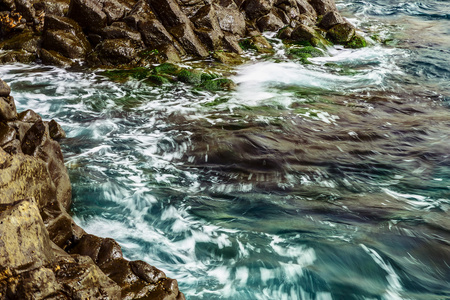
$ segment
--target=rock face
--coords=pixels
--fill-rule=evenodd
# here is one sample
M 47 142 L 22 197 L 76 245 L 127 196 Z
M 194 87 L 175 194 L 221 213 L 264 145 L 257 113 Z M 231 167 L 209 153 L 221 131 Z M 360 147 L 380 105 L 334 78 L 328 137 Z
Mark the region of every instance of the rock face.
M 169 278 L 160 270 L 142 261 L 129 261 L 123 258 L 120 246 L 113 239 L 97 237 L 86 233 L 76 225 L 68 213 L 71 201 L 71 188 L 60 147 L 56 140 L 64 138 L 65 134 L 61 127 L 53 120 L 49 122 L 43 121 L 40 116 L 30 110 L 17 114 L 13 99 L 10 95 L 10 87 L 0 79 L 0 299 L 170 299 L 184 299 L 184 295 L 178 290 L 177 281 Z
M 355 34 L 354 27 L 338 14 L 334 0 L 136 0 L 5 0 L 0 2 L 0 48 L 9 51 L 0 55 L 0 62 L 20 61 L 24 62 L 41 61 L 45 63 L 66 66 L 86 63 L 92 67 L 120 67 L 141 66 L 168 61 L 177 61 L 186 57 L 206 57 L 215 52 L 223 51 L 241 54 L 242 50 L 239 46 L 239 40 L 260 35 L 265 31 L 273 31 L 284 30 L 283 38 L 297 42 L 308 43 L 314 46 L 323 46 L 327 44 L 324 37 L 334 42 L 345 44 L 349 42 Z M 295 33 L 293 36 L 288 35 L 289 31 Z M 151 51 L 154 55 L 145 55 Z

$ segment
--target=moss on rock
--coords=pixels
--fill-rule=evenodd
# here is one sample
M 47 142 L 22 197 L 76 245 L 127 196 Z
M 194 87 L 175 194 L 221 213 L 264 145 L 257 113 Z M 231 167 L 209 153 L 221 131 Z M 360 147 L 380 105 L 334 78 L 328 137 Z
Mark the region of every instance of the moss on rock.
M 359 35 L 355 34 L 352 38 L 345 46 L 347 48 L 354 48 L 352 49 L 362 48 L 367 46 L 367 42 L 366 42 L 365 38 Z

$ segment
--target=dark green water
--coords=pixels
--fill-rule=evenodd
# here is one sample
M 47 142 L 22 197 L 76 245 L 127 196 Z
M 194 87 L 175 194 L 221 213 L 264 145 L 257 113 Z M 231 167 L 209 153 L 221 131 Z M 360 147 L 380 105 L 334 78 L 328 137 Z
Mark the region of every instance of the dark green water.
M 190 87 L 183 85 L 152 87 L 135 80 L 124 84 L 110 82 L 99 74 L 75 72 L 49 67 L 14 65 L 0 67 L 0 77 L 11 85 L 19 110 L 32 108 L 48 119 L 53 118 L 62 124 L 69 136 L 63 146 L 74 190 L 74 217 L 88 232 L 117 239 L 129 259 L 143 259 L 163 269 L 169 276 L 177 279 L 188 299 L 450 299 L 450 84 L 450 2 L 435 1 L 337 1 L 342 13 L 362 29 L 365 36 L 381 40 L 362 50 L 330 49 L 329 56 L 313 59 L 312 66 L 285 59 L 282 46 L 275 58 L 256 60 L 237 69 L 233 79 L 239 85 L 235 92 L 217 94 L 192 92 Z

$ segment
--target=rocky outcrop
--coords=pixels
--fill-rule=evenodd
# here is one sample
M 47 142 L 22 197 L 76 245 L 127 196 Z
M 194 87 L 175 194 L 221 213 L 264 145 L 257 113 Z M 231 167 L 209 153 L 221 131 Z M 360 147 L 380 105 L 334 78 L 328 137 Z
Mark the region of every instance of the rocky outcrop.
M 142 261 L 129 261 L 123 258 L 120 246 L 113 240 L 88 234 L 76 225 L 68 213 L 71 201 L 71 188 L 58 139 L 65 138 L 65 133 L 55 120 L 49 122 L 43 121 L 39 115 L 30 110 L 18 113 L 8 85 L 0 79 L 0 299 L 171 299 L 184 299 L 184 295 L 178 290 L 177 281 L 169 278 L 160 270 Z
M 9 50 L 0 55 L 0 62 L 20 61 L 24 62 L 41 61 L 45 63 L 66 66 L 85 63 L 92 67 L 134 67 L 169 61 L 178 61 L 187 57 L 207 57 L 216 52 L 243 53 L 239 43 L 243 39 L 259 36 L 265 31 L 280 31 L 279 37 L 292 42 L 301 43 L 323 48 L 332 42 L 347 45 L 355 36 L 355 28 L 339 15 L 333 0 L 196 0 L 190 1 L 180 0 L 4 0 L 0 2 L 0 49 Z M 352 42 L 351 46 L 355 47 L 358 43 Z M 153 55 L 143 55 L 152 51 Z

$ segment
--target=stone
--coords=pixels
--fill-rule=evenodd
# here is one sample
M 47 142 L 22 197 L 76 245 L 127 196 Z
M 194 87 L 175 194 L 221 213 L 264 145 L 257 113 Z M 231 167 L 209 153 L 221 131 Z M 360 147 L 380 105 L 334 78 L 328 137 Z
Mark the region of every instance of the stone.
M 349 23 L 345 23 L 341 24 L 338 24 L 329 29 L 327 35 L 333 42 L 343 44 L 349 42 L 355 34 L 355 27 Z
M 334 26 L 338 24 L 345 23 L 345 21 L 337 11 L 331 11 L 324 15 L 324 16 L 319 24 L 319 26 L 327 30 Z
M 38 1 L 33 3 L 33 5 L 36 11 L 44 11 L 46 16 L 47 15 L 53 15 L 62 17 L 65 16 L 69 9 L 70 0 L 48 0 L 44 1 Z
M 97 263 L 100 267 L 104 264 L 114 260 L 123 258 L 123 256 L 120 245 L 114 240 L 110 238 L 104 238 L 98 253 L 97 259 Z
M 211 5 L 206 5 L 197 11 L 197 12 L 191 19 L 197 29 L 205 29 L 220 30 L 220 27 L 214 7 Z
M 183 12 L 178 4 L 176 0 L 149 0 L 150 6 L 155 13 L 167 29 L 170 31 L 171 28 L 182 25 L 182 24 L 186 24 L 190 22 L 186 15 Z
M 94 235 L 88 234 L 84 234 L 81 238 L 73 247 L 68 250 L 68 253 L 73 254 L 77 254 L 85 256 L 89 256 L 94 262 L 97 262 L 99 252 L 102 245 L 103 239 Z
M 27 0 L 15 0 L 16 10 L 18 12 L 29 22 L 34 22 L 36 18 L 36 12 L 33 6 L 31 1 Z
M 18 114 L 18 120 L 24 122 L 31 123 L 35 123 L 39 121 L 42 121 L 42 118 L 37 113 L 30 109 L 28 109 Z
M 57 264 L 59 267 L 55 273 L 57 281 L 61 284 L 63 292 L 70 295 L 70 299 L 78 300 L 93 299 L 107 299 L 116 300 L 121 299 L 121 294 L 120 287 L 103 273 L 94 263 L 90 257 L 85 256 L 73 255 L 73 260 L 62 258 L 61 257 Z
M 198 29 L 194 31 L 202 43 L 206 46 L 208 50 L 213 51 L 216 49 L 220 49 L 222 46 L 222 41 L 224 37 L 224 35 L 220 29 L 219 31 L 204 29 Z
M 4 147 L 7 144 L 11 142 L 16 139 L 16 132 L 14 129 L 7 125 L 3 123 L 0 123 L 0 147 Z
M 42 144 L 47 137 L 46 136 L 46 128 L 43 122 L 42 121 L 38 121 L 27 131 L 22 141 L 22 147 L 23 153 L 29 155 L 33 156 L 38 146 Z
M 155 284 L 157 282 L 167 278 L 164 272 L 152 266 L 145 262 L 143 261 L 140 260 L 136 261 L 131 261 L 130 264 L 133 273 L 146 282 Z
M 162 46 L 168 45 L 174 43 L 173 37 L 169 33 L 159 20 L 155 19 L 149 19 L 151 20 L 142 21 L 138 23 L 138 28 L 142 35 L 143 40 L 146 46 L 152 49 L 156 49 Z
M 87 41 L 87 39 L 81 39 L 75 34 L 69 31 L 61 30 L 48 30 L 44 32 L 43 39 L 43 48 L 47 50 L 53 50 L 60 53 L 65 57 L 73 59 L 81 58 L 85 58 L 87 53 L 90 51 L 90 45 Z
M 128 39 L 135 43 L 136 45 L 140 45 L 142 44 L 142 40 L 140 32 L 137 31 L 128 26 L 125 22 L 115 22 L 108 26 L 102 29 L 101 34 L 102 38 L 107 39 Z
M 15 62 L 19 63 L 28 64 L 35 62 L 37 58 L 36 54 L 32 53 L 22 50 L 19 50 L 15 51 L 9 51 L 2 53 L 0 53 L 0 64 L 15 63 Z
M 218 51 L 213 53 L 213 58 L 218 61 L 224 64 L 229 65 L 238 65 L 243 63 L 244 61 L 240 55 L 236 53 L 230 52 L 220 51 Z
M 181 25 L 171 28 L 169 32 L 174 36 L 188 54 L 191 54 L 196 56 L 205 57 L 209 55 L 208 51 L 207 51 L 198 38 L 195 34 L 190 24 L 181 24 Z
M 105 14 L 107 18 L 107 24 L 110 24 L 123 18 L 126 12 L 131 11 L 126 6 L 122 5 L 119 1 L 115 0 L 106 0 L 108 1 L 104 1 L 102 10 Z
M 128 39 L 107 39 L 100 43 L 95 49 L 102 64 L 114 66 L 132 63 L 134 59 L 135 60 L 137 52 L 132 42 Z
M 309 2 L 313 8 L 314 8 L 318 15 L 324 15 L 331 11 L 336 11 L 337 9 L 334 0 L 310 0 Z
M 0 78 L 0 97 L 8 97 L 10 94 L 11 90 L 8 84 L 7 84 L 2 80 Z
M 295 2 L 300 14 L 303 15 L 308 15 L 315 19 L 317 18 L 317 14 L 319 14 L 319 13 L 312 3 L 314 0 L 311 1 L 307 0 L 295 0 Z M 330 1 L 334 3 L 334 0 L 328 0 Z
M 283 27 L 284 27 L 284 24 L 279 15 L 273 12 L 270 12 L 270 13 L 258 19 L 257 24 L 258 29 L 262 32 L 265 31 L 271 31 L 273 32 L 278 30 Z
M 102 11 L 103 5 L 103 1 L 99 0 L 71 0 L 69 10 L 67 16 L 72 19 L 76 21 L 83 29 L 87 29 L 95 32 L 101 29 L 107 25 L 107 15 Z
M 291 39 L 291 35 L 293 31 L 293 28 L 291 27 L 286 27 L 281 29 L 280 29 L 277 34 L 277 37 L 281 39 L 286 40 Z
M 237 35 L 241 37 L 245 35 L 246 29 L 246 24 L 244 15 L 234 6 L 228 7 L 224 7 L 219 5 L 215 5 L 215 10 L 217 17 L 218 22 L 221 30 Z
M 247 0 L 243 3 L 243 7 L 246 14 L 249 19 L 256 19 L 261 17 L 269 13 L 273 6 L 273 1 L 271 0 Z
M 291 40 L 301 42 L 306 41 L 308 42 L 317 35 L 315 30 L 312 28 L 302 24 L 301 24 L 296 27 L 293 30 L 291 34 Z
M 41 43 L 41 38 L 30 31 L 27 31 L 16 35 L 11 38 L 4 41 L 0 43 L 0 49 L 7 50 L 23 50 L 30 53 L 37 53 Z
M 0 97 L 0 121 L 8 121 L 13 120 L 17 118 L 16 106 L 15 105 L 14 98 L 11 96 L 8 96 L 4 97 Z M 5 87 L 3 90 L 4 95 L 8 90 Z
M 241 54 L 243 53 L 243 49 L 240 47 L 238 39 L 235 35 L 227 33 L 224 36 L 222 43 L 224 50 L 225 50 L 237 53 L 237 54 Z
M 56 51 L 52 50 L 41 49 L 41 59 L 44 64 L 57 66 L 66 68 L 71 67 L 74 63 L 72 60 L 64 56 L 60 53 Z
M 55 259 L 51 249 L 49 236 L 40 215 L 38 205 L 33 198 L 25 198 L 21 200 L 9 201 L 9 203 L 0 205 L 0 265 L 3 270 L 8 269 L 14 276 L 41 267 L 50 263 Z
M 56 121 L 52 120 L 48 123 L 50 137 L 55 140 L 58 140 L 66 137 L 66 133 L 65 132 L 62 128 Z

